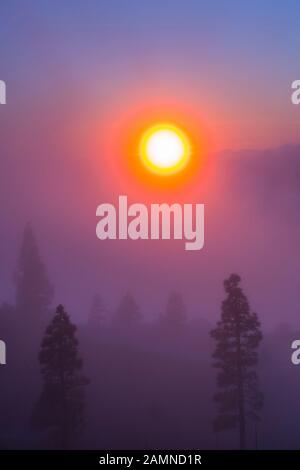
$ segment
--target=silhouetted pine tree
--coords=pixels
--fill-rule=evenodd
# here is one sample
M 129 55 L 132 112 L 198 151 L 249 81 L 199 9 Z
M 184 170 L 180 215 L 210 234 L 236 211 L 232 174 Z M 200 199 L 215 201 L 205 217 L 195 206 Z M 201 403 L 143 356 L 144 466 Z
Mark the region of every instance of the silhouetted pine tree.
M 49 281 L 44 264 L 41 260 L 36 240 L 31 226 L 27 225 L 24 231 L 22 243 L 14 278 L 16 287 L 16 311 L 18 315 L 18 319 L 23 329 L 23 325 L 26 324 L 26 328 L 31 330 L 31 342 L 33 330 L 37 330 L 43 326 L 53 297 L 53 288 Z
M 218 432 L 224 429 L 232 428 L 238 425 L 239 429 L 239 442 L 241 450 L 246 447 L 246 418 L 259 420 L 259 411 L 262 406 L 263 398 L 258 388 L 258 380 L 255 368 L 258 361 L 257 349 L 262 338 L 259 321 L 256 314 L 251 312 L 248 301 L 239 284 L 241 280 L 237 274 L 232 274 L 224 283 L 224 288 L 227 296 L 222 305 L 221 320 L 217 323 L 217 327 L 211 331 L 211 335 L 216 341 L 216 348 L 212 357 L 217 361 L 212 365 L 219 369 L 217 380 L 220 391 L 213 397 L 218 405 L 218 415 L 214 423 L 214 430 Z
M 87 378 L 81 374 L 82 362 L 78 350 L 78 341 L 75 336 L 76 326 L 71 323 L 69 316 L 65 311 L 63 306 L 59 305 L 56 310 L 56 314 L 47 328 L 41 346 L 39 357 L 43 382 L 43 387 L 42 392 L 33 413 L 33 424 L 37 427 L 48 429 L 53 431 L 54 435 L 58 440 L 60 447 L 64 449 L 68 448 L 73 437 L 82 430 L 83 424 L 84 400 L 85 402 L 84 388 L 89 382 Z
M 104 323 L 105 316 L 107 312 L 107 310 L 101 297 L 97 294 L 93 297 L 91 307 L 89 314 L 88 320 L 89 326 L 90 326 L 97 329 L 100 325 Z
M 264 398 L 262 393 L 259 389 L 258 379 L 257 374 L 253 374 L 252 380 L 250 377 L 247 384 L 247 393 L 250 405 L 248 409 L 247 416 L 254 424 L 254 445 L 255 449 L 258 449 L 258 425 L 261 420 L 260 413 L 264 403 Z
M 186 325 L 186 311 L 183 299 L 180 293 L 174 291 L 169 297 L 167 303 L 166 311 L 163 320 L 164 325 L 168 330 L 172 332 L 177 333 L 182 331 Z
M 31 227 L 27 225 L 24 231 L 16 268 L 14 274 L 14 278 L 16 290 L 13 324 L 13 339 L 9 342 L 10 346 L 9 353 L 12 366 L 11 386 L 12 392 L 18 394 L 22 388 L 22 400 L 15 399 L 15 412 L 16 420 L 23 425 L 28 422 L 36 398 L 35 394 L 40 385 L 40 378 L 38 372 L 38 364 L 37 357 L 41 335 L 49 318 L 51 302 L 53 295 L 53 288 L 48 278 L 44 264 L 41 259 L 35 236 Z M 22 359 L 20 362 L 20 354 L 22 354 Z
M 116 327 L 124 328 L 129 330 L 136 327 L 140 324 L 142 317 L 139 308 L 135 299 L 131 293 L 127 292 L 121 300 L 119 305 L 117 309 L 113 320 Z

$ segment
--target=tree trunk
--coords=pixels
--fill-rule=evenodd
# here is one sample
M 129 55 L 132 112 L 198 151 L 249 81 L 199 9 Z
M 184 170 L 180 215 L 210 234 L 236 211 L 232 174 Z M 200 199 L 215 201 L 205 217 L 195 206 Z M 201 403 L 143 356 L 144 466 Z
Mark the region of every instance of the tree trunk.
M 69 445 L 68 427 L 67 404 L 66 392 L 65 377 L 64 371 L 62 366 L 61 364 L 60 366 L 60 389 L 61 397 L 62 411 L 61 434 L 61 449 L 63 450 L 67 450 Z M 62 353 L 60 350 L 60 363 L 62 364 Z
M 239 391 L 238 389 L 239 396 L 238 400 L 239 414 L 239 445 L 241 450 L 245 449 L 246 447 L 246 431 L 245 418 L 244 401 L 243 384 L 239 382 Z
M 258 450 L 258 426 L 256 421 L 254 425 L 255 439 L 255 450 Z
M 245 412 L 244 393 L 242 367 L 241 361 L 242 359 L 241 355 L 242 353 L 241 348 L 240 333 L 239 322 L 237 322 L 237 366 L 238 388 L 238 410 L 239 432 L 239 448 L 242 450 L 246 448 L 246 431 Z

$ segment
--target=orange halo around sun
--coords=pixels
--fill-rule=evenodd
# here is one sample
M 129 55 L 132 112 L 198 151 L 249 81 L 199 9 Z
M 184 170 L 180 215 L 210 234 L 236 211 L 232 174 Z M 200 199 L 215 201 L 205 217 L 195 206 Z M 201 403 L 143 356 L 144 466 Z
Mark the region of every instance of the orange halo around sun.
M 144 190 L 144 196 L 153 191 L 171 194 L 186 189 L 190 190 L 195 184 L 204 186 L 211 159 L 207 159 L 209 145 L 206 124 L 201 117 L 192 109 L 179 104 L 168 103 L 160 106 L 149 103 L 139 108 L 131 107 L 129 111 L 111 116 L 104 140 L 107 169 L 122 190 L 128 190 L 140 192 Z M 168 156 L 163 152 L 167 146 Z
M 170 123 L 159 123 L 147 129 L 142 135 L 139 147 L 139 156 L 145 168 L 159 175 L 171 175 L 177 173 L 186 167 L 189 161 L 191 154 L 191 147 L 190 142 L 185 132 L 178 127 Z

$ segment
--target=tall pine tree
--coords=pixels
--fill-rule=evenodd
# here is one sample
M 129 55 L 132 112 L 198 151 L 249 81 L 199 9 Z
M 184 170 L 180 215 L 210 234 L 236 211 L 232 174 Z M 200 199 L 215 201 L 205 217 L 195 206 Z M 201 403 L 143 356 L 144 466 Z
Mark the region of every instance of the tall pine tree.
M 177 292 L 172 292 L 169 297 L 167 302 L 166 311 L 163 320 L 165 328 L 172 333 L 181 333 L 184 329 L 186 325 L 186 311 L 184 302 L 181 294 Z
M 142 316 L 137 303 L 133 295 L 128 291 L 122 298 L 117 309 L 113 319 L 114 325 L 119 328 L 130 331 L 141 325 Z
M 92 302 L 88 318 L 88 323 L 90 327 L 95 329 L 97 331 L 104 324 L 107 311 L 107 309 L 102 298 L 97 294 L 95 294 L 92 300 Z
M 33 424 L 38 427 L 52 430 L 60 448 L 64 449 L 69 448 L 73 438 L 77 434 L 82 430 L 83 426 L 84 405 L 85 399 L 84 388 L 89 382 L 87 378 L 81 373 L 82 365 L 82 361 L 79 356 L 78 345 L 78 341 L 75 336 L 76 326 L 71 323 L 69 316 L 65 311 L 63 306 L 59 305 L 56 310 L 56 314 L 47 328 L 41 346 L 39 357 L 43 382 L 43 387 L 41 395 L 34 410 L 33 417 Z
M 246 424 L 247 418 L 257 421 L 259 417 L 259 412 L 262 406 L 263 398 L 258 386 L 258 378 L 255 368 L 258 361 L 257 349 L 262 338 L 259 322 L 256 313 L 251 312 L 247 298 L 240 286 L 241 279 L 237 274 L 233 274 L 224 281 L 224 288 L 227 296 L 222 303 L 221 320 L 217 323 L 217 327 L 211 331 L 211 335 L 216 341 L 216 348 L 213 354 L 215 361 L 213 365 L 218 369 L 217 383 L 220 390 L 215 394 L 214 398 L 218 406 L 218 415 L 214 423 L 214 429 L 217 433 L 221 430 L 238 426 L 239 432 L 239 445 L 241 449 L 246 448 Z
M 41 258 L 35 236 L 31 226 L 27 224 L 23 234 L 20 251 L 14 276 L 16 290 L 15 297 L 15 305 L 13 313 L 13 336 L 10 342 L 10 361 L 12 365 L 12 373 L 11 378 L 14 384 L 9 387 L 18 393 L 22 388 L 22 400 L 15 400 L 15 414 L 20 422 L 27 423 L 34 403 L 36 399 L 35 393 L 40 385 L 40 378 L 38 372 L 38 364 L 37 357 L 41 335 L 49 318 L 53 293 L 53 287 L 49 281 L 45 266 Z M 20 351 L 22 351 L 22 361 L 20 361 Z
M 18 319 L 23 328 L 26 323 L 26 330 L 36 331 L 43 326 L 53 298 L 53 288 L 48 278 L 44 264 L 41 260 L 35 236 L 30 225 L 27 225 L 24 231 L 18 262 L 15 272 L 14 277 L 16 288 L 16 311 L 18 315 Z

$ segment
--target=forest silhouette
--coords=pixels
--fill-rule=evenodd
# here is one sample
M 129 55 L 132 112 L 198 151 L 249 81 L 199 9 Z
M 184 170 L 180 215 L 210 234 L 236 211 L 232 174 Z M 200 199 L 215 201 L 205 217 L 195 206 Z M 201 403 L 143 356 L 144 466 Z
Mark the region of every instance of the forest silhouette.
M 287 379 L 292 391 L 297 385 L 289 360 L 289 346 L 292 335 L 288 325 L 283 325 L 272 333 L 265 334 L 263 340 L 258 316 L 252 311 L 237 274 L 232 274 L 224 281 L 225 299 L 220 307 L 220 319 L 215 326 L 202 317 L 190 318 L 182 295 L 176 291 L 170 293 L 160 312 L 151 320 L 144 318 L 142 306 L 137 303 L 133 291 L 125 292 L 114 311 L 106 303 L 100 286 L 87 309 L 85 322 L 75 325 L 72 314 L 64 304 L 54 305 L 54 288 L 41 257 L 33 230 L 29 224 L 25 229 L 13 279 L 15 290 L 15 304 L 2 303 L 0 310 L 0 333 L 7 343 L 8 353 L 7 365 L 0 368 L 0 445 L 2 449 L 25 448 L 95 448 L 99 449 L 226 448 L 275 448 L 280 441 L 280 448 L 296 447 L 297 440 L 291 431 L 282 435 L 280 429 L 293 429 L 295 417 L 292 411 L 297 399 L 295 395 L 278 410 L 278 398 L 285 393 Z

